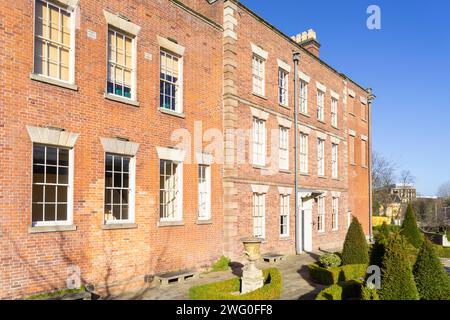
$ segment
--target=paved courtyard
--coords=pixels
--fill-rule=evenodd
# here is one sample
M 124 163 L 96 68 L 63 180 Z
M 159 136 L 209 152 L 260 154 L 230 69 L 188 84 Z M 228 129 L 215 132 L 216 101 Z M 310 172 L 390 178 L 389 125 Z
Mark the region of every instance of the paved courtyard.
M 281 298 L 283 300 L 314 299 L 318 292 L 326 286 L 316 284 L 311 281 L 308 274 L 307 265 L 315 261 L 320 253 L 305 253 L 301 255 L 288 256 L 286 260 L 274 264 L 270 264 L 266 262 L 259 262 L 258 266 L 263 269 L 270 267 L 275 267 L 279 269 L 282 275 L 283 287 Z M 228 279 L 235 276 L 240 276 L 242 271 L 242 265 L 237 263 L 232 266 L 233 270 L 227 271 L 200 274 L 199 279 L 190 280 L 180 284 L 172 284 L 166 287 L 158 286 L 153 287 L 134 292 L 124 293 L 117 296 L 110 297 L 110 299 L 117 299 L 126 300 L 130 299 L 145 300 L 184 300 L 188 299 L 188 291 L 191 286 L 224 280 Z

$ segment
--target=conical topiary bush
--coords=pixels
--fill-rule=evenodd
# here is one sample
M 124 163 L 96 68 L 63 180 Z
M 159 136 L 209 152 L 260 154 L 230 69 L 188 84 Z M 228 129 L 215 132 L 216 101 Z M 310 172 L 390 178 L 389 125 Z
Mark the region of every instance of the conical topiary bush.
M 411 204 L 408 204 L 407 210 L 406 211 L 405 218 L 403 222 L 401 230 L 401 234 L 407 238 L 407 239 L 414 247 L 419 248 L 421 245 L 423 240 L 422 235 L 417 225 L 417 224 L 413 208 Z
M 406 245 L 406 241 L 400 234 L 392 234 L 388 240 L 382 262 L 381 275 L 381 281 L 380 298 L 383 300 L 418 300 L 419 296 L 409 261 L 408 260 L 407 253 L 405 249 Z
M 420 250 L 415 264 L 413 270 L 413 272 L 417 288 L 421 299 L 428 300 L 450 300 L 450 280 L 434 250 L 433 246 L 428 240 L 424 240 Z
M 368 247 L 366 239 L 360 223 L 357 218 L 353 217 L 352 221 L 347 232 L 343 248 L 342 255 L 342 261 L 343 265 L 354 264 L 368 264 L 369 260 Z

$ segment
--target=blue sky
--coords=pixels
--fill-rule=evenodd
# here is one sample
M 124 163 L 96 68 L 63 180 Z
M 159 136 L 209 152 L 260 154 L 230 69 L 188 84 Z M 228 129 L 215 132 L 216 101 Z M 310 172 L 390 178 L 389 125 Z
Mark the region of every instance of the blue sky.
M 372 86 L 377 97 L 373 110 L 373 149 L 397 163 L 399 168 L 410 170 L 416 178 L 417 192 L 427 195 L 435 194 L 440 184 L 450 179 L 450 63 L 450 1 L 444 0 L 418 1 L 396 0 L 371 1 L 361 0 L 329 1 L 283 0 L 273 1 L 251 0 L 242 0 L 241 2 L 288 35 L 293 35 L 312 28 L 317 32 L 318 39 L 322 45 L 320 55 L 326 62 L 365 87 Z M 368 5 L 377 4 L 381 10 L 381 30 L 369 30 L 366 26 Z

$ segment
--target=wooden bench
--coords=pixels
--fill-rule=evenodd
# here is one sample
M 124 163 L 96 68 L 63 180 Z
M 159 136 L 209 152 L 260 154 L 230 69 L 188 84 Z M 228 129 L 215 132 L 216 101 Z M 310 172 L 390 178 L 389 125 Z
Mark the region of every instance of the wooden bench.
M 278 262 L 286 259 L 286 256 L 279 254 L 273 253 L 269 253 L 262 256 L 263 260 L 268 262 L 272 264 L 272 263 L 276 263 Z
M 155 276 L 155 280 L 161 284 L 161 286 L 166 286 L 173 283 L 182 283 L 187 280 L 191 279 L 195 279 L 198 278 L 198 273 L 192 270 L 182 270 L 180 271 L 170 272 L 158 275 Z

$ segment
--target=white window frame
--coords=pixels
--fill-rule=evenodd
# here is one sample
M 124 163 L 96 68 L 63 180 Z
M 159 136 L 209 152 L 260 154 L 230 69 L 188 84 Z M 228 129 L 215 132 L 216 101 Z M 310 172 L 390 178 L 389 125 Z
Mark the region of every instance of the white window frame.
M 174 53 L 167 49 L 160 47 L 160 52 L 159 75 L 160 73 L 159 82 L 160 86 L 162 81 L 169 82 L 165 79 L 161 79 L 162 67 L 162 59 L 161 59 L 163 52 L 166 57 L 171 58 L 176 58 L 178 65 L 178 79 L 176 84 L 172 83 L 176 86 L 177 90 L 176 89 L 175 111 L 170 108 L 165 108 L 161 106 L 162 101 L 161 100 L 161 91 L 160 93 L 159 104 L 159 108 L 163 110 L 167 110 L 170 112 L 183 113 L 184 108 L 183 105 L 184 80 L 183 82 L 184 74 L 183 70 L 184 66 L 184 56 L 176 53 Z
M 338 229 L 338 223 L 339 217 L 338 219 L 339 213 L 339 198 L 337 197 L 333 197 L 332 200 L 332 231 L 337 231 Z
M 325 140 L 318 138 L 317 141 L 317 172 L 318 176 L 324 176 L 325 174 Z
M 183 162 L 176 161 L 169 159 L 159 158 L 159 181 L 160 185 L 159 190 L 159 222 L 179 222 L 183 220 L 183 214 L 182 216 L 183 210 Z M 172 163 L 176 165 L 175 175 L 175 179 L 177 187 L 176 194 L 176 201 L 175 205 L 176 205 L 175 215 L 172 217 L 162 217 L 163 212 L 161 210 L 161 205 L 168 205 L 163 203 L 161 197 L 161 192 L 168 192 L 164 189 L 161 189 L 161 166 L 163 162 L 168 163 Z
M 300 113 L 307 114 L 308 112 L 308 84 L 306 81 L 300 80 Z
M 281 126 L 279 128 L 279 169 L 285 170 L 289 170 L 289 129 L 285 127 Z
M 257 238 L 265 239 L 265 194 L 263 193 L 253 193 L 253 216 L 252 214 L 253 220 L 253 235 L 256 239 Z M 261 230 L 261 232 L 258 231 Z
M 317 230 L 320 234 L 321 233 L 325 232 L 325 196 L 320 196 L 319 198 L 318 196 L 317 209 L 317 225 L 318 223 Z
M 290 201 L 290 195 L 288 194 L 280 194 L 280 237 L 289 237 L 289 227 L 290 205 L 289 207 Z M 284 234 L 282 231 L 284 225 L 285 226 L 285 230 Z M 283 223 L 283 216 L 285 219 L 285 223 Z
M 280 67 L 278 69 L 278 101 L 280 105 L 288 107 L 289 103 L 288 96 L 289 72 Z
M 75 84 L 75 31 L 76 27 L 75 18 L 75 8 L 67 7 L 59 5 L 58 2 L 49 0 L 34 0 L 33 29 L 33 74 L 37 75 L 41 77 L 64 83 L 71 84 Z M 40 73 L 36 72 L 36 42 L 37 37 L 36 32 L 36 4 L 38 1 L 46 4 L 47 8 L 50 5 L 55 7 L 66 12 L 70 15 L 70 37 L 69 60 L 69 80 L 67 81 L 60 78 L 56 78 Z M 46 13 L 48 14 L 48 8 Z
M 338 144 L 332 143 L 332 178 L 338 178 L 338 162 L 339 148 Z
M 309 168 L 308 149 L 308 142 L 309 138 L 307 134 L 301 133 L 300 136 L 300 172 L 306 174 L 309 172 Z
M 37 145 L 45 147 L 45 148 L 50 147 L 59 149 L 62 148 L 68 150 L 69 158 L 68 173 L 67 196 L 67 200 L 66 204 L 67 208 L 67 219 L 59 221 L 39 221 L 33 222 L 32 215 L 32 207 L 33 199 L 31 196 L 31 213 L 30 218 L 32 227 L 51 226 L 64 226 L 73 224 L 73 197 L 74 175 L 74 152 L 73 148 L 69 148 L 61 146 L 50 145 L 41 143 L 37 143 L 33 142 L 32 145 L 32 155 L 31 159 L 32 173 L 32 189 L 34 184 L 33 180 L 34 152 L 34 146 Z M 44 171 L 44 178 L 47 172 Z M 43 210 L 43 216 L 45 216 L 45 212 Z M 59 158 L 59 151 L 58 156 Z M 46 184 L 42 183 L 44 185 Z M 57 197 L 57 195 L 54 196 Z
M 325 121 L 324 118 L 324 109 L 325 93 L 319 89 L 317 91 L 317 119 L 320 121 Z
M 108 35 L 106 40 L 107 42 L 106 48 L 107 52 L 106 89 L 106 94 L 123 99 L 133 101 L 137 101 L 137 82 L 136 78 L 137 60 L 137 45 L 136 36 L 128 33 L 120 29 L 113 25 L 108 25 L 108 30 L 107 28 Z M 113 92 L 108 92 L 108 84 L 109 80 L 110 64 L 114 65 L 118 63 L 110 61 L 109 52 L 110 54 L 109 35 L 110 32 L 113 32 L 117 35 L 121 35 L 125 38 L 131 39 L 132 50 L 131 57 L 131 70 L 130 68 L 131 76 L 131 85 L 130 92 L 131 96 L 129 98 L 124 95 L 119 95 L 114 93 L 115 80 L 113 84 Z M 125 60 L 125 53 L 123 53 L 124 58 Z M 121 68 L 125 68 L 123 65 Z M 116 80 L 116 77 L 113 78 Z M 124 80 L 124 76 L 122 79 Z
M 252 142 L 252 161 L 254 165 L 261 166 L 266 166 L 266 130 L 265 125 L 266 121 L 255 117 L 253 119 Z
M 265 59 L 256 54 L 253 54 L 252 59 L 252 92 L 257 95 L 264 96 L 265 96 Z
M 331 125 L 336 128 L 338 127 L 338 100 L 334 98 L 332 98 L 331 101 Z
M 211 166 L 204 164 L 199 164 L 198 167 L 198 220 L 211 220 Z M 205 168 L 203 173 L 202 168 Z M 201 183 L 204 179 L 203 184 Z
M 129 196 L 128 203 L 128 219 L 107 220 L 105 216 L 105 206 L 103 212 L 103 218 L 104 224 L 115 224 L 134 223 L 135 219 L 135 191 L 136 169 L 136 161 L 135 156 L 131 155 L 120 154 L 116 154 L 111 152 L 105 152 L 104 155 L 105 159 L 104 160 L 105 167 L 104 172 L 105 175 L 106 169 L 106 158 L 108 154 L 115 156 L 126 157 L 130 159 L 129 166 L 129 191 L 128 198 Z M 104 191 L 104 197 L 106 196 L 105 191 L 107 190 L 106 186 L 106 182 L 105 180 Z M 112 165 L 114 166 L 114 162 Z

